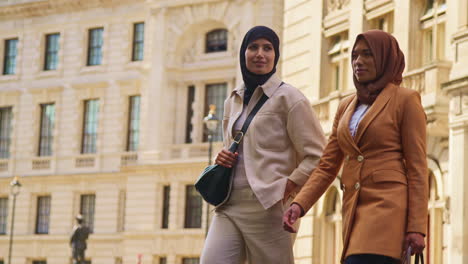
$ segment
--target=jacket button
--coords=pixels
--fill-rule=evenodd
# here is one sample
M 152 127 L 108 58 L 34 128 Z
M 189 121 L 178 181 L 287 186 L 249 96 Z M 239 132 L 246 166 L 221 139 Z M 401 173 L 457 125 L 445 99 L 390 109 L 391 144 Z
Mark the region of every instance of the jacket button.
M 362 155 L 359 155 L 357 158 L 358 161 L 361 162 L 365 159 L 364 158 Z
M 360 187 L 360 183 L 358 181 L 354 186 L 354 187 L 357 191 Z
M 345 184 L 341 184 L 341 189 L 344 193 L 346 187 Z

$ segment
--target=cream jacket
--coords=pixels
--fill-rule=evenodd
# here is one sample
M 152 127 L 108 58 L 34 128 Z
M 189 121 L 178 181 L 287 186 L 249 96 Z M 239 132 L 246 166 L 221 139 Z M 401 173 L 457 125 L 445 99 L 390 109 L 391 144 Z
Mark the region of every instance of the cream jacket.
M 281 84 L 281 80 L 274 74 L 266 83 L 256 89 L 247 108 L 247 114 L 251 111 L 261 97 L 265 93 L 269 98 L 254 118 L 243 139 L 244 160 L 247 179 L 251 188 L 262 205 L 266 209 L 272 206 L 283 198 L 288 178 L 299 186 L 303 186 L 318 163 L 324 147 L 326 140 L 318 119 L 314 113 L 307 98 L 297 89 L 286 83 Z M 226 100 L 224 106 L 223 127 L 224 147 L 228 149 L 233 140 L 233 125 L 242 113 L 245 85 L 243 84 L 234 90 Z

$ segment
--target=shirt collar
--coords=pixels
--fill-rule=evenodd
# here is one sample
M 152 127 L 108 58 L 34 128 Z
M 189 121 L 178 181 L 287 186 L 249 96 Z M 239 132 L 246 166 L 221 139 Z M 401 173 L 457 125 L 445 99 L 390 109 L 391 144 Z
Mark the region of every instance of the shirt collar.
M 281 83 L 281 80 L 276 76 L 278 75 L 274 74 L 262 85 L 260 85 L 260 87 L 266 95 L 270 98 L 273 94 L 279 87 Z M 242 84 L 238 86 L 232 91 L 231 95 L 235 93 L 236 94 L 243 98 L 243 97 L 245 90 L 245 85 L 243 82 Z

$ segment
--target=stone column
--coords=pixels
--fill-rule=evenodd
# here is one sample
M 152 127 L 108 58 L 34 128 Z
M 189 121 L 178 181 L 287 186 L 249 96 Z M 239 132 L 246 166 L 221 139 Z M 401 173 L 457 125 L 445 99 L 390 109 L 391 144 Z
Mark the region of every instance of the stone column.
M 459 264 L 468 263 L 468 219 L 466 216 L 468 212 L 468 181 L 468 87 L 468 76 L 443 84 L 444 89 L 448 92 L 450 99 L 450 107 L 449 126 L 450 130 L 449 147 L 449 170 L 447 182 L 447 188 L 450 198 L 449 211 L 450 209 L 449 223 L 447 235 L 448 241 L 447 263 Z
M 167 41 L 166 32 L 167 28 L 166 24 L 167 20 L 166 8 L 156 8 L 151 11 L 151 16 L 148 29 L 151 30 L 150 36 L 152 45 L 151 48 L 150 68 L 148 72 L 148 83 L 143 84 L 142 88 L 141 123 L 142 137 L 141 152 L 139 160 L 142 163 L 151 163 L 160 158 L 163 135 L 163 125 L 165 112 L 164 107 L 164 96 L 167 91 L 166 68 Z
M 450 78 L 452 80 L 468 75 L 468 4 L 466 0 L 460 0 L 458 1 L 448 2 L 449 6 L 448 7 L 448 25 L 450 25 L 449 29 L 452 28 L 456 28 L 456 32 L 451 32 L 450 42 L 452 43 L 453 50 L 452 54 L 454 63 L 451 71 Z

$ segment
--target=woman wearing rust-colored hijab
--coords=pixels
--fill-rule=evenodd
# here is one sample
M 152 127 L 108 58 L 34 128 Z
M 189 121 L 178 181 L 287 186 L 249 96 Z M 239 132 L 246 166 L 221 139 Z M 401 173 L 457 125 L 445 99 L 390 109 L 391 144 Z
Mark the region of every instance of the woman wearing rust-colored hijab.
M 428 184 L 426 157 L 426 121 L 419 94 L 415 91 L 400 86 L 405 63 L 403 55 L 395 38 L 387 32 L 372 30 L 357 36 L 352 52 L 353 78 L 357 93 L 343 99 L 338 108 L 330 137 L 319 164 L 288 210 L 284 213 L 283 222 L 284 228 L 291 232 L 295 232 L 292 224 L 309 210 L 335 179 L 341 167 L 343 166 L 340 182 L 342 193 L 343 250 L 340 262 L 347 264 L 377 264 L 398 263 L 408 247 L 412 248 L 412 253 L 421 253 L 425 247 L 424 238 L 427 228 Z

